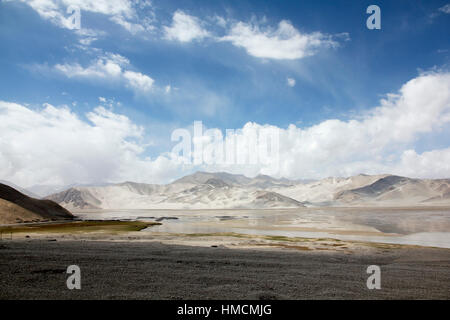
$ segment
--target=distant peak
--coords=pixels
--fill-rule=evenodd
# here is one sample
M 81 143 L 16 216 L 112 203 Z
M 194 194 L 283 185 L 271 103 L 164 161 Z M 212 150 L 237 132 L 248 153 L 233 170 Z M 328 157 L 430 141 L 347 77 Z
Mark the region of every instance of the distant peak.
M 210 185 L 214 187 L 222 188 L 223 187 L 228 187 L 229 185 L 222 180 L 217 178 L 209 178 L 205 183 L 205 184 Z

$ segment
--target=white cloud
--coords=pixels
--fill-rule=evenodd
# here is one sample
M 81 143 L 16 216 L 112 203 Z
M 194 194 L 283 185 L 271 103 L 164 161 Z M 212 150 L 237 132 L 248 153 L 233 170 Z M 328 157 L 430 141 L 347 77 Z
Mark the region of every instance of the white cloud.
M 244 126 L 243 135 L 269 128 L 279 129 L 279 167 L 275 163 L 267 165 L 262 164 L 241 166 L 231 165 L 211 165 L 203 169 L 241 173 L 251 176 L 259 173 L 294 178 L 321 178 L 329 176 L 345 176 L 363 173 L 390 173 L 415 177 L 450 177 L 450 148 L 438 150 L 430 150 L 420 153 L 414 150 L 414 145 L 417 139 L 427 134 L 437 134 L 449 126 L 450 120 L 450 73 L 431 73 L 421 75 L 403 85 L 398 93 L 388 95 L 386 99 L 381 100 L 380 105 L 355 119 L 344 121 L 336 119 L 327 120 L 311 127 L 301 128 L 293 124 L 286 129 L 249 122 Z
M 439 7 L 439 11 L 444 12 L 442 13 L 450 14 L 450 4 L 447 4 L 442 7 L 440 9 Z
M 282 20 L 276 29 L 270 28 L 261 28 L 257 23 L 249 23 L 239 22 L 233 25 L 228 34 L 220 39 L 222 41 L 229 41 L 235 46 L 244 48 L 248 54 L 258 58 L 281 59 L 288 59 L 286 60 L 298 59 L 315 54 L 319 48 L 330 47 L 335 47 L 339 45 L 331 36 L 323 34 L 319 32 L 309 33 L 302 33 L 295 28 L 289 21 Z
M 444 148 L 446 149 L 435 150 L 424 152 L 421 154 L 417 154 L 415 150 L 405 150 L 402 154 L 400 163 L 396 169 L 398 172 L 406 176 L 423 177 L 450 178 L 450 148 Z
M 287 20 L 282 20 L 276 28 L 265 27 L 266 21 L 265 17 L 259 22 L 235 22 L 231 19 L 226 19 L 218 15 L 206 17 L 204 21 L 179 9 L 173 13 L 171 25 L 162 27 L 163 37 L 166 39 L 186 43 L 194 41 L 201 41 L 208 37 L 216 41 L 227 41 L 238 47 L 244 48 L 250 55 L 261 58 L 276 59 L 298 59 L 315 54 L 320 48 L 335 47 L 339 45 L 339 41 L 349 41 L 348 33 L 337 34 L 333 36 L 324 34 L 320 32 L 303 33 L 298 30 Z M 151 2 L 142 0 L 19 0 L 27 4 L 43 18 L 62 28 L 73 29 L 73 25 L 69 15 L 66 10 L 73 5 L 81 10 L 81 29 L 75 31 L 80 37 L 80 43 L 84 46 L 88 46 L 94 41 L 107 33 L 97 30 L 89 29 L 84 26 L 83 12 L 89 12 L 104 15 L 111 21 L 121 26 L 133 35 L 155 30 L 154 22 L 155 16 Z M 220 38 L 211 31 L 207 30 L 206 25 L 215 25 L 223 29 L 227 34 Z
M 84 28 L 82 28 L 74 31 L 80 37 L 79 42 L 83 45 L 87 46 L 91 44 L 92 42 L 105 35 L 106 33 L 102 31 Z
M 386 172 L 416 176 L 432 176 L 437 177 L 450 176 L 449 166 L 438 161 L 427 169 L 416 160 L 406 161 L 410 147 L 420 135 L 438 131 L 450 124 L 450 73 L 434 73 L 420 76 L 404 84 L 398 94 L 390 95 L 381 101 L 380 107 L 375 108 L 358 120 L 341 121 L 331 119 L 314 126 L 304 129 L 291 125 L 286 129 L 282 129 L 280 133 L 280 159 L 283 159 L 279 174 L 294 177 L 306 176 L 315 178 L 324 176 L 357 174 L 361 172 L 372 173 Z M 448 150 L 430 152 L 420 156 L 429 158 L 440 153 L 448 154 Z
M 288 77 L 287 80 L 287 85 L 290 87 L 294 87 L 296 83 L 296 80 L 294 78 Z
M 169 40 L 176 40 L 182 42 L 190 42 L 194 40 L 201 40 L 209 36 L 209 32 L 204 29 L 201 25 L 201 21 L 197 18 L 193 16 L 187 14 L 180 10 L 177 10 L 173 15 L 172 25 L 170 27 L 164 26 L 165 38 Z
M 398 93 L 389 95 L 381 101 L 379 106 L 356 119 L 346 121 L 331 119 L 310 127 L 302 128 L 292 124 L 287 128 L 279 128 L 250 122 L 244 125 L 241 135 L 271 127 L 279 129 L 280 164 L 236 166 L 204 165 L 194 168 L 206 170 L 223 170 L 253 175 L 260 173 L 295 178 L 321 178 L 329 176 L 346 176 L 361 173 L 390 173 L 415 177 L 450 177 L 450 147 L 418 153 L 413 144 L 423 135 L 436 134 L 450 126 L 450 73 L 439 72 L 420 75 L 404 84 Z M 128 118 L 99 107 L 86 114 L 87 120 L 83 120 L 66 107 L 57 108 L 46 104 L 44 109 L 34 109 L 13 103 L 0 101 L 0 176 L 17 184 L 25 186 L 38 183 L 66 184 L 76 182 L 93 183 L 103 181 L 113 181 L 132 180 L 151 183 L 166 182 L 194 169 L 180 163 L 178 159 L 167 153 L 150 160 L 143 155 L 147 146 L 144 129 L 136 125 Z
M 146 29 L 143 25 L 129 22 L 124 17 L 120 16 L 113 16 L 110 20 L 120 25 L 124 28 L 129 32 L 133 34 L 137 34 L 137 33 L 145 31 Z
M 66 107 L 58 108 L 47 104 L 43 109 L 34 110 L 17 104 L 0 101 L 0 120 L 3 124 L 0 128 L 0 177 L 10 180 L 16 181 L 22 185 L 27 186 L 38 183 L 49 184 L 66 184 L 76 181 L 86 183 L 104 181 L 123 181 L 129 179 L 139 181 L 165 181 L 171 176 L 176 175 L 177 164 L 162 156 L 151 160 L 142 156 L 146 143 L 143 129 L 133 123 L 125 116 L 116 114 L 101 107 L 97 108 L 86 114 L 87 121 L 81 119 Z
M 123 76 L 128 82 L 129 86 L 141 92 L 146 92 L 150 91 L 153 85 L 154 80 L 148 76 L 143 74 L 139 72 L 128 71 L 124 71 Z
M 140 19 L 136 8 L 143 9 L 151 6 L 150 1 L 111 0 L 23 0 L 19 0 L 26 3 L 39 14 L 42 18 L 50 21 L 56 25 L 62 28 L 72 29 L 69 19 L 69 15 L 66 11 L 71 5 L 80 9 L 82 18 L 83 12 L 88 12 L 100 14 L 107 16 L 112 21 L 120 25 L 133 34 L 144 31 L 149 30 L 153 28 L 148 17 Z M 82 37 L 81 44 L 88 44 L 89 40 L 93 41 L 94 39 L 87 37 Z M 83 27 L 83 17 L 80 25 Z
M 58 64 L 54 66 L 54 69 L 62 73 L 70 78 L 111 78 L 118 78 L 122 73 L 121 66 L 110 60 L 102 59 L 98 59 L 97 61 L 85 68 L 77 63 L 71 64 Z
M 94 1 L 90 0 L 61 0 L 54 2 L 59 2 L 66 6 L 66 7 L 72 5 L 79 7 L 81 10 L 90 12 L 99 13 L 107 15 L 122 15 L 128 17 L 132 16 L 134 14 L 133 1 L 125 0 L 98 0 Z M 42 2 L 42 0 L 33 0 L 30 2 Z M 46 2 L 49 0 L 45 0 Z
M 228 24 L 228 21 L 226 20 L 222 17 L 217 15 L 213 16 L 215 17 L 209 18 L 213 21 L 219 26 L 223 28 L 226 28 Z
M 129 67 L 129 60 L 122 56 L 117 54 L 113 54 L 109 53 L 99 58 L 86 67 L 84 67 L 77 63 L 58 64 L 53 67 L 53 70 L 69 78 L 73 78 L 106 81 L 112 81 L 121 82 L 138 93 L 148 93 L 152 89 L 154 81 L 152 78 L 145 74 L 125 69 Z

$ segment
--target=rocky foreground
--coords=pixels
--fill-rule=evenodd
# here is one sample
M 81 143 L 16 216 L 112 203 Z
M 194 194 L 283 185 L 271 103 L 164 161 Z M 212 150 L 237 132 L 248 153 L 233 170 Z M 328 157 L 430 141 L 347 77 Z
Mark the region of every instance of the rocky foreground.
M 158 242 L 118 241 L 55 241 L 29 240 L 0 242 L 0 299 L 450 299 L 450 250 L 433 248 L 380 246 L 365 250 L 359 250 L 350 254 L 344 250 L 316 250 L 310 251 L 290 249 L 231 249 L 219 246 L 187 246 L 164 244 Z M 366 286 L 368 265 L 379 265 L 381 269 L 381 290 L 369 290 Z M 67 266 L 77 264 L 81 270 L 81 290 L 67 290 Z

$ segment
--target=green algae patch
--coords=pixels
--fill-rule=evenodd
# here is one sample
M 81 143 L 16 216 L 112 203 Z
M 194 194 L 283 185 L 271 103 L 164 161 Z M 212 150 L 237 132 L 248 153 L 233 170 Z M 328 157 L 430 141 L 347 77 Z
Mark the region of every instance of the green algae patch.
M 0 227 L 0 232 L 5 235 L 9 234 L 24 233 L 56 233 L 67 234 L 92 232 L 103 233 L 114 233 L 127 232 L 140 231 L 154 225 L 161 225 L 161 223 L 153 222 L 131 221 L 111 221 L 74 221 L 66 222 L 44 223 L 39 223 L 23 225 L 4 226 Z

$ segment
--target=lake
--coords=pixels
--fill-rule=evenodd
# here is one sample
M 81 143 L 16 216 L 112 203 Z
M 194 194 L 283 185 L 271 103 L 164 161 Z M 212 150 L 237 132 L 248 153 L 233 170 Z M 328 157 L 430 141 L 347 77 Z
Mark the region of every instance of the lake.
M 325 208 L 268 209 L 260 210 L 256 209 L 198 210 L 91 210 L 73 213 L 81 219 L 112 219 L 123 220 L 160 221 L 163 225 L 150 227 L 142 232 L 158 233 L 207 233 L 230 232 L 259 235 L 276 235 L 292 237 L 325 238 L 400 244 L 407 244 L 450 248 L 450 208 L 446 207 L 383 208 Z

